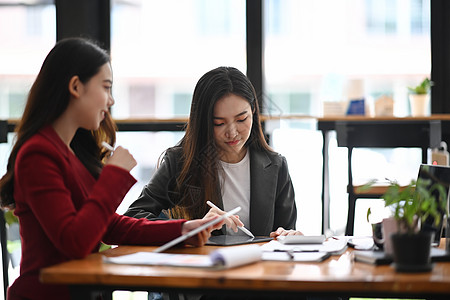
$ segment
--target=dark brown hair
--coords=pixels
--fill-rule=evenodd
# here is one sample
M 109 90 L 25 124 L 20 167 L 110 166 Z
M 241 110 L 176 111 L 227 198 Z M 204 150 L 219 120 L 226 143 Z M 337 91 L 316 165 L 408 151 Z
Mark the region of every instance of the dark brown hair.
M 17 155 L 22 145 L 42 128 L 56 120 L 66 109 L 69 103 L 70 97 L 68 88 L 70 79 L 74 76 L 78 76 L 81 82 L 85 83 L 98 73 L 103 65 L 110 62 L 109 54 L 94 43 L 85 39 L 77 38 L 70 38 L 59 41 L 49 53 L 44 61 L 40 71 L 30 90 L 22 118 L 16 128 L 15 143 L 9 156 L 6 174 L 0 179 L 0 193 L 1 207 L 15 208 L 14 191 L 14 167 Z M 107 153 L 99 147 L 100 142 L 104 140 L 111 144 L 115 144 L 115 126 L 111 117 L 108 113 L 97 131 L 90 131 L 80 128 L 76 133 L 71 143 L 72 148 L 77 156 L 93 176 L 97 178 L 101 172 L 102 160 Z
M 248 101 L 253 113 L 253 123 L 250 136 L 245 145 L 246 147 L 266 151 L 272 151 L 264 137 L 260 121 L 260 115 L 258 102 L 254 88 L 249 79 L 237 69 L 232 67 L 219 67 L 208 72 L 200 78 L 194 90 L 191 106 L 190 115 L 185 134 L 180 143 L 183 150 L 183 164 L 181 172 L 177 179 L 177 186 L 180 199 L 178 205 L 168 211 L 171 217 L 191 219 L 196 218 L 202 218 L 207 210 L 206 201 L 209 200 L 218 205 L 220 197 L 218 173 L 218 151 L 215 144 L 213 115 L 214 107 L 217 101 L 226 96 L 232 94 L 242 97 Z M 200 187 L 203 194 L 196 193 L 191 187 Z

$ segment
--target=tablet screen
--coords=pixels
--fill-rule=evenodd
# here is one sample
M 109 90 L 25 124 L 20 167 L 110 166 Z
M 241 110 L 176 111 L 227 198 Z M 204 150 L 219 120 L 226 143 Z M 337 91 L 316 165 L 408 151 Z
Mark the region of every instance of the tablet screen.
M 257 236 L 254 238 L 248 236 L 240 235 L 220 235 L 216 236 L 211 236 L 206 245 L 227 246 L 245 244 L 255 243 L 269 241 L 273 239 L 273 238 L 261 236 Z

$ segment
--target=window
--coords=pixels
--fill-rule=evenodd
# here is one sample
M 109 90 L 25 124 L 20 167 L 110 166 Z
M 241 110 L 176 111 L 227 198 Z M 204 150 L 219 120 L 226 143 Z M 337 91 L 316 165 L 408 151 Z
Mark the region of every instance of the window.
M 419 84 L 431 72 L 430 25 L 430 0 L 424 0 L 277 0 L 265 0 L 265 29 L 264 60 L 267 96 L 264 100 L 264 112 L 273 115 L 285 114 L 323 116 L 325 104 L 339 102 L 346 106 L 349 100 L 364 98 L 370 114 L 374 111 L 374 103 L 381 95 L 394 98 L 394 115 L 401 117 L 410 115 L 407 87 Z M 320 215 L 320 203 L 322 156 L 322 143 L 320 133 L 313 134 L 304 129 L 315 130 L 316 124 L 308 119 L 280 122 L 280 129 L 273 132 L 274 149 L 287 157 L 292 178 L 304 178 L 294 183 L 299 211 L 299 228 L 308 228 L 313 234 L 320 231 L 321 225 L 315 216 Z M 368 149 L 354 153 L 359 161 L 380 162 L 365 168 L 355 163 L 353 173 L 363 180 L 377 174 L 387 174 L 391 169 L 404 170 L 404 174 L 395 173 L 394 179 L 405 180 L 404 175 L 418 176 L 416 172 L 410 172 L 412 166 L 405 166 L 401 157 L 411 158 L 413 168 L 420 163 L 420 153 L 413 149 L 387 151 Z M 332 200 L 331 226 L 336 233 L 342 233 L 346 223 L 347 195 L 346 191 L 347 169 L 346 148 L 340 148 L 332 141 L 330 152 L 330 181 Z M 277 135 L 290 137 L 288 142 L 281 142 Z M 381 167 L 388 168 L 382 172 Z M 304 176 L 305 172 L 311 175 Z
M 366 20 L 367 32 L 370 34 L 376 34 L 389 35 L 396 34 L 398 28 L 396 15 L 397 15 L 397 0 L 366 0 Z
M 41 66 L 43 60 L 54 44 L 56 40 L 56 13 L 54 5 L 22 6 L 14 6 L 0 6 L 0 29 L 0 39 L 2 45 L 0 49 L 0 118 L 16 118 L 20 117 L 30 87 Z
M 0 6 L 0 105 L 0 119 L 20 118 L 24 108 L 29 89 L 37 74 L 45 57 L 56 41 L 56 13 L 54 4 L 42 4 L 34 6 L 18 6 L 10 5 Z M 8 273 L 10 283 L 12 283 L 19 274 L 20 248 L 20 243 L 18 231 L 18 226 L 13 225 L 8 228 L 8 249 L 11 255 L 11 267 Z M 9 133 L 7 139 L 9 143 L 0 143 L 0 178 L 6 171 L 6 166 L 14 137 L 14 133 Z M 3 287 L 0 295 L 3 295 Z
M 111 32 L 111 43 L 112 65 L 114 72 L 114 92 L 116 103 L 111 110 L 114 118 L 188 118 L 192 95 L 195 85 L 200 77 L 209 70 L 221 66 L 234 66 L 246 74 L 246 42 L 245 1 L 237 0 L 188 0 L 184 1 L 170 0 L 148 0 L 144 1 L 116 1 L 112 3 Z M 135 156 L 143 159 L 133 171 L 139 182 L 147 183 L 155 168 L 159 155 L 168 147 L 175 145 L 181 137 L 181 133 L 161 132 L 148 134 L 138 133 L 120 133 L 120 138 Z M 134 187 L 127 196 L 125 203 L 136 199 L 142 189 Z M 140 138 L 126 138 L 137 134 Z

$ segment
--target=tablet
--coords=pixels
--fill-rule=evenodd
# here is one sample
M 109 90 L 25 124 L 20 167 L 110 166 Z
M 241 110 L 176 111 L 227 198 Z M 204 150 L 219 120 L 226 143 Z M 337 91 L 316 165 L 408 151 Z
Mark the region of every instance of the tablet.
M 314 236 L 296 235 L 289 235 L 287 236 L 278 236 L 277 239 L 280 242 L 284 244 L 322 244 L 325 240 L 325 236 L 323 235 Z
M 217 236 L 211 236 L 206 245 L 225 246 L 230 246 L 235 245 L 246 244 L 262 242 L 273 240 L 273 238 L 262 236 L 257 236 L 253 238 L 248 236 L 240 235 L 219 235 Z
M 153 251 L 153 252 L 158 253 L 166 250 L 180 243 L 202 231 L 206 229 L 211 226 L 212 226 L 226 218 L 227 218 L 235 214 L 241 210 L 241 207 L 238 206 L 228 212 L 209 222 L 192 230 L 185 234 L 180 236 L 177 238 L 161 246 Z

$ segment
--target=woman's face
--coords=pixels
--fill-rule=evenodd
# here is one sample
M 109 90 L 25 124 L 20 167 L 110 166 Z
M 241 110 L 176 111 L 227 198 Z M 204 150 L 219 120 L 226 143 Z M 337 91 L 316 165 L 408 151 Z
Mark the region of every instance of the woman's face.
M 245 98 L 232 94 L 230 94 L 217 101 L 214 107 L 213 117 L 214 127 L 214 138 L 219 151 L 219 157 L 222 161 L 230 163 L 237 163 L 245 156 L 246 152 L 245 144 L 250 135 L 253 121 L 253 114 L 249 103 Z
M 84 84 L 81 84 L 80 103 L 81 105 L 79 115 L 81 124 L 80 127 L 90 130 L 95 130 L 99 128 L 101 122 L 104 118 L 110 107 L 115 103 L 111 93 L 113 79 L 112 78 L 112 72 L 110 64 L 107 63 L 102 66 L 97 74 Z

